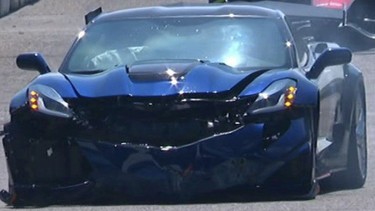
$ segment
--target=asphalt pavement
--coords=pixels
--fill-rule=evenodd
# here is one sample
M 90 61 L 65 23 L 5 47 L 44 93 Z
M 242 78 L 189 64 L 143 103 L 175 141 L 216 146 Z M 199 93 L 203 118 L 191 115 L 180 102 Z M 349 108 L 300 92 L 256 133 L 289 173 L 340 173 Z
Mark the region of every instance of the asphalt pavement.
M 9 120 L 8 109 L 9 101 L 16 92 L 27 84 L 38 73 L 24 71 L 17 68 L 15 64 L 15 59 L 17 55 L 23 52 L 37 51 L 43 53 L 53 70 L 57 70 L 64 56 L 77 34 L 84 26 L 84 14 L 101 6 L 106 11 L 145 6 L 152 6 L 179 2 L 181 1 L 163 0 L 64 0 L 39 0 L 12 13 L 0 18 L 0 126 Z M 341 190 L 318 195 L 316 199 L 307 201 L 283 200 L 270 201 L 266 199 L 245 202 L 241 201 L 227 201 L 211 203 L 205 202 L 194 204 L 162 205 L 158 204 L 148 205 L 87 206 L 54 206 L 37 209 L 54 210 L 150 210 L 195 210 L 199 211 L 214 210 L 299 210 L 375 210 L 375 181 L 374 176 L 375 166 L 373 153 L 375 149 L 374 139 L 375 111 L 374 103 L 375 89 L 375 74 L 374 69 L 375 51 L 356 52 L 352 62 L 363 70 L 367 90 L 368 128 L 369 167 L 367 183 L 364 188 L 353 190 Z M 0 188 L 7 188 L 7 170 L 3 150 L 0 146 Z M 10 209 L 4 204 L 0 203 L 0 209 Z M 197 0 L 192 2 L 206 2 L 203 0 Z

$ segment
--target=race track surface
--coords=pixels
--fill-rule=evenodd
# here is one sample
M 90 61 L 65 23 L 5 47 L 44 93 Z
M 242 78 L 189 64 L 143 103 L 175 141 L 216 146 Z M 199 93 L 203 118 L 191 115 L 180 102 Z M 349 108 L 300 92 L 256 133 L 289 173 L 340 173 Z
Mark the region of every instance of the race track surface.
M 84 14 L 101 6 L 106 11 L 111 11 L 116 9 L 158 5 L 181 2 L 177 0 L 89 0 L 83 1 L 73 0 L 40 0 L 0 19 L 0 126 L 9 121 L 8 108 L 9 101 L 14 94 L 36 76 L 36 72 L 29 72 L 18 69 L 15 64 L 15 57 L 22 52 L 35 51 L 42 52 L 52 68 L 57 69 L 76 35 L 84 25 Z M 375 150 L 374 138 L 375 114 L 374 100 L 375 92 L 375 51 L 370 51 L 355 52 L 353 63 L 363 70 L 367 90 L 368 128 L 368 146 L 369 154 L 368 179 L 364 188 L 355 190 L 346 190 L 334 191 L 318 195 L 315 200 L 302 201 L 288 200 L 269 200 L 265 198 L 247 201 L 235 200 L 210 201 L 191 204 L 163 205 L 158 204 L 144 205 L 87 206 L 55 206 L 37 209 L 52 210 L 168 210 L 194 210 L 198 211 L 215 210 L 275 210 L 279 211 L 286 210 L 290 211 L 311 210 L 375 210 L 375 181 L 374 177 L 375 165 L 375 158 L 372 154 Z M 0 151 L 0 188 L 7 188 L 7 171 L 4 155 L 1 144 Z M 9 209 L 5 204 L 0 203 L 0 209 Z M 203 0 L 191 0 L 191 2 L 206 2 Z

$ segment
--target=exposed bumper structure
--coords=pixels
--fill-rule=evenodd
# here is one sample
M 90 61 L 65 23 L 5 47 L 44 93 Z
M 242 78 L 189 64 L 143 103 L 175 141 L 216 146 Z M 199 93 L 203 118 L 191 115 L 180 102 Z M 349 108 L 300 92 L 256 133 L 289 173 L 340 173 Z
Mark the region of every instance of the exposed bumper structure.
M 26 174 L 36 174 L 39 170 L 31 168 L 45 169 L 51 164 L 48 159 L 53 157 L 53 153 L 59 154 L 58 150 L 48 146 L 43 153 L 47 153 L 46 160 L 35 167 L 28 162 L 20 163 L 21 159 L 15 160 L 12 153 L 16 144 L 10 144 L 9 141 L 17 142 L 4 137 L 4 145 L 7 156 L 10 173 L 13 177 L 10 183 L 10 194 L 3 191 L 1 195 L 2 200 L 9 204 L 37 203 L 49 201 L 53 203 L 67 203 L 90 198 L 103 194 L 107 195 L 113 194 L 125 199 L 146 199 L 150 197 L 184 198 L 240 186 L 250 189 L 256 187 L 276 187 L 280 186 L 306 194 L 309 190 L 302 189 L 306 184 L 311 183 L 311 170 L 312 136 L 309 131 L 310 126 L 304 117 L 290 121 L 289 129 L 282 131 L 275 131 L 273 135 L 265 133 L 265 124 L 249 124 L 231 132 L 206 138 L 187 145 L 176 147 L 165 146 L 159 147 L 126 143 L 115 144 L 103 141 L 97 141 L 69 138 L 68 142 L 75 143 L 81 154 L 90 167 L 80 178 L 76 178 L 69 183 L 61 184 L 62 179 L 56 180 L 50 179 L 48 183 L 36 178 L 32 181 L 23 181 L 19 174 L 20 170 Z M 75 172 L 76 165 L 67 163 L 69 159 L 63 160 L 55 159 L 55 165 L 65 165 L 66 171 Z M 28 150 L 32 152 L 32 146 L 28 149 L 17 149 L 17 152 L 23 153 Z M 67 152 L 70 157 L 72 152 Z

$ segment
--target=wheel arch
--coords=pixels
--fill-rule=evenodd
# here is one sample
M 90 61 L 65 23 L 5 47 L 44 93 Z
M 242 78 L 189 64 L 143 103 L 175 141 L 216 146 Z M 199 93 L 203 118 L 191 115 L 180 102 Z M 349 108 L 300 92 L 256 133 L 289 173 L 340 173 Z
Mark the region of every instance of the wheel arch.
M 353 96 L 363 93 L 363 98 L 365 105 L 365 114 L 366 112 L 366 96 L 363 75 L 361 71 L 353 65 L 349 64 L 344 66 L 345 79 L 342 91 L 342 98 L 341 102 L 343 119 L 344 125 L 344 131 L 350 131 L 353 121 L 352 121 L 355 104 L 356 103 L 353 99 Z M 344 138 L 342 147 L 344 152 L 348 153 L 350 143 L 350 138 Z M 345 134 L 349 137 L 351 134 Z M 348 161 L 346 159 L 346 164 Z

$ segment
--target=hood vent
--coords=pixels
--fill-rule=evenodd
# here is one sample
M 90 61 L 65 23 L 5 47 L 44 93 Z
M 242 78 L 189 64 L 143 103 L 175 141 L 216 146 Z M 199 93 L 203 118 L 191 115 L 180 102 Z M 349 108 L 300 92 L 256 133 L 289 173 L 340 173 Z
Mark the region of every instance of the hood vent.
M 195 60 L 160 60 L 155 61 L 153 60 L 151 61 L 141 62 L 135 63 L 128 68 L 127 71 L 131 80 L 134 81 L 162 81 L 177 80 L 188 73 L 192 69 L 196 66 L 202 64 L 202 62 Z

